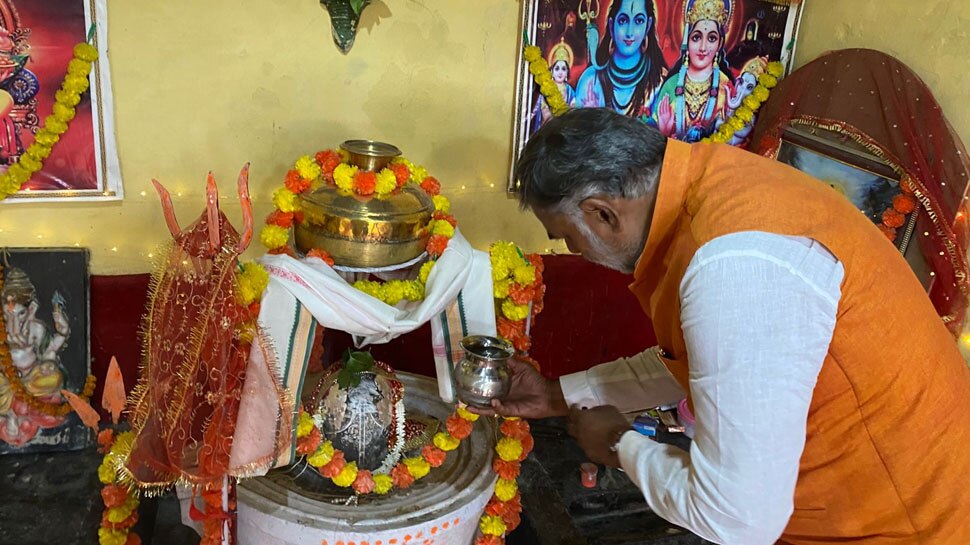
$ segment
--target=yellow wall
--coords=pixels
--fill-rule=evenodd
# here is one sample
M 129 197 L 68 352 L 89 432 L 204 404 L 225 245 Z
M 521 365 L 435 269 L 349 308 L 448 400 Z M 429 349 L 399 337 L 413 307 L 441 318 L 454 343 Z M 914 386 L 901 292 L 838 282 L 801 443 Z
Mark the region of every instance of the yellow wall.
M 212 168 L 224 189 L 223 209 L 238 223 L 239 208 L 232 192 L 236 173 L 244 162 L 252 161 L 251 185 L 258 220 L 271 210 L 269 197 L 296 156 L 358 137 L 392 141 L 441 180 L 468 239 L 481 249 L 494 239 L 513 239 L 530 250 L 563 249 L 546 241 L 540 225 L 505 196 L 518 30 L 518 2 L 511 0 L 376 0 L 364 13 L 360 34 L 350 55 L 341 55 L 331 41 L 329 19 L 316 0 L 129 0 L 110 3 L 109 32 L 118 144 L 126 195 L 124 202 L 100 204 L 21 204 L 0 206 L 0 246 L 86 245 L 93 250 L 92 272 L 106 274 L 148 271 L 148 253 L 168 236 L 149 180 L 156 176 L 173 190 L 180 219 L 185 225 L 203 211 L 204 174 Z M 808 0 L 797 56 L 800 64 L 830 48 L 862 46 L 884 49 L 910 63 L 936 92 L 959 132 L 970 135 L 970 113 L 957 100 L 970 81 L 970 62 L 961 38 L 970 24 L 970 3 L 937 1 L 914 4 L 909 0 Z
M 537 221 L 518 212 L 516 203 L 504 194 L 511 128 L 511 99 L 515 66 L 518 5 L 512 0 L 441 1 L 378 0 L 365 10 L 357 40 L 349 55 L 341 55 L 331 40 L 329 17 L 316 0 L 131 0 L 109 3 L 109 33 L 118 145 L 126 196 L 123 202 L 100 204 L 21 204 L 0 206 L 0 245 L 80 245 L 92 248 L 92 272 L 105 274 L 149 271 L 148 253 L 168 236 L 150 180 L 155 176 L 172 190 L 180 220 L 186 224 L 202 212 L 205 173 L 214 170 L 224 194 L 223 209 L 238 226 L 239 208 L 233 192 L 237 173 L 244 162 L 252 161 L 251 186 L 258 222 L 271 210 L 270 196 L 295 158 L 352 138 L 374 138 L 394 143 L 441 180 L 465 235 L 475 246 L 484 247 L 495 238 L 512 238 L 536 250 L 549 247 Z M 263 251 L 256 240 L 249 255 Z
M 970 85 L 970 2 L 963 0 L 807 0 L 802 22 L 802 27 L 796 52 L 796 64 L 801 65 L 830 50 L 849 48 L 865 48 L 881 50 L 900 59 L 918 74 L 931 89 L 952 125 L 964 140 L 970 142 L 970 108 L 966 107 L 967 90 Z

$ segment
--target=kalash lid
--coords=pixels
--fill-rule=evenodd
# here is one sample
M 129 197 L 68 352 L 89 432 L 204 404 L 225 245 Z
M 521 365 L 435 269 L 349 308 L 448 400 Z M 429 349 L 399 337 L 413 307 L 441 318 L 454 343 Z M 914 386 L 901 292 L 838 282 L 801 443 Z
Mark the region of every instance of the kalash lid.
M 434 212 L 433 200 L 422 190 L 409 184 L 388 198 L 365 197 L 343 194 L 332 187 L 324 186 L 306 195 L 303 200 L 312 208 L 316 207 L 330 214 L 350 215 L 356 218 L 405 221 L 429 217 Z M 401 150 L 392 144 L 371 140 L 347 140 L 339 146 L 350 155 L 349 163 L 362 170 L 377 172 L 384 168 L 395 158 L 401 155 Z

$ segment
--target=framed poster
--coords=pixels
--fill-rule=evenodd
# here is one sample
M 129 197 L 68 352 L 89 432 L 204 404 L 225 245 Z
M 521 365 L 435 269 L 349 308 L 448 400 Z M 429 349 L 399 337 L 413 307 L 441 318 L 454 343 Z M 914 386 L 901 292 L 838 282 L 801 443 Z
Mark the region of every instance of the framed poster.
M 0 248 L 0 261 L 3 265 L 3 286 L 0 290 L 3 324 L 9 355 L 0 361 L 3 371 L 0 375 L 0 454 L 82 449 L 90 444 L 92 435 L 73 411 L 60 417 L 49 410 L 65 402 L 59 392 L 64 389 L 77 393 L 82 391 L 89 373 L 89 296 L 88 253 L 86 249 L 42 249 Z
M 22 189 L 1 202 L 48 201 L 85 199 L 114 200 L 123 198 L 120 171 L 114 134 L 113 111 L 107 54 L 106 0 L 0 0 L 0 169 L 4 170 L 18 160 L 52 111 L 56 92 L 60 87 L 73 54 L 74 45 L 87 39 L 90 30 L 94 24 L 93 42 L 101 53 L 90 74 L 90 90 L 82 94 L 73 119 L 39 172 L 35 173 Z
M 893 198 L 900 193 L 900 176 L 887 164 L 864 149 L 852 146 L 850 141 L 840 138 L 837 134 L 819 129 L 804 129 L 796 127 L 788 127 L 783 132 L 777 159 L 822 181 L 847 198 L 859 211 L 876 224 L 883 222 L 882 215 L 885 210 L 893 208 Z M 928 264 L 914 239 L 916 224 L 922 209 L 918 204 L 914 211 L 905 215 L 903 225 L 894 231 L 893 242 L 905 258 L 925 288 L 929 289 L 932 278 Z
M 570 107 L 606 107 L 648 123 L 670 137 L 694 143 L 713 133 L 753 90 L 769 61 L 780 61 L 790 70 L 803 0 L 523 0 L 521 16 L 522 33 L 528 43 L 539 47 L 559 90 Z M 528 138 L 553 116 L 548 107 L 519 51 L 513 128 L 512 168 Z M 753 119 L 745 129 L 737 132 L 734 144 L 743 143 L 753 126 Z M 510 191 L 515 191 L 510 169 Z

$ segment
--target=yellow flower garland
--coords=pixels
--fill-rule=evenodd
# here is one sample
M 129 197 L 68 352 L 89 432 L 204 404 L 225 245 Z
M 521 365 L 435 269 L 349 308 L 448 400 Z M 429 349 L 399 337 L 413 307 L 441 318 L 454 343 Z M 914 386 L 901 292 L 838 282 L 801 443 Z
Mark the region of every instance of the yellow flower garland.
M 17 162 L 9 167 L 6 172 L 0 175 L 0 201 L 17 191 L 31 179 L 32 175 L 43 168 L 43 162 L 50 156 L 53 147 L 59 140 L 61 135 L 67 131 L 69 122 L 76 116 L 75 107 L 80 101 L 80 95 L 88 89 L 89 85 L 88 77 L 93 63 L 98 57 L 98 50 L 88 42 L 76 44 L 73 51 L 75 55 L 69 64 L 67 73 L 60 89 L 55 94 L 55 103 L 52 110 L 52 114 L 45 118 L 43 127 L 36 134 L 34 140 Z
M 770 89 L 774 88 L 784 73 L 784 65 L 776 61 L 767 64 L 766 72 L 759 76 L 757 85 L 751 94 L 744 99 L 741 106 L 735 110 L 732 116 L 723 123 L 714 134 L 702 140 L 702 142 L 728 143 L 737 132 L 753 121 L 755 115 L 762 103 L 766 101 L 770 94 Z
M 98 539 L 99 545 L 125 545 L 129 543 L 141 543 L 136 534 L 129 536 L 133 523 L 131 517 L 136 512 L 139 502 L 137 491 L 121 484 L 118 475 L 118 470 L 128 455 L 132 447 L 135 435 L 130 431 L 123 432 L 116 435 L 109 431 L 111 442 L 101 464 L 98 468 L 97 472 L 100 482 L 106 486 L 124 487 L 125 499 L 121 504 L 106 508 L 102 518 L 102 524 L 98 531 Z M 103 495 L 104 500 L 107 504 L 109 496 Z
M 237 292 L 236 290 L 237 299 L 241 306 L 247 307 L 260 299 L 263 292 L 268 284 L 269 276 L 268 272 L 260 265 L 254 262 L 251 262 L 240 265 L 235 277 Z
M 543 57 L 539 47 L 532 45 L 525 45 L 523 52 L 523 57 L 529 66 L 529 70 L 538 86 L 541 93 L 549 106 L 551 113 L 555 116 L 559 116 L 568 111 L 569 107 L 553 79 L 547 62 Z

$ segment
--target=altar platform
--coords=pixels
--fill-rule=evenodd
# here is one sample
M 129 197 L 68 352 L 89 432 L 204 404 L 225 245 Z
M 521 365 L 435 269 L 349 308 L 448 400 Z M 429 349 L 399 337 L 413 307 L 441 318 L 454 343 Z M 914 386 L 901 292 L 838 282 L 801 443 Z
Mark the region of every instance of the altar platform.
M 523 465 L 523 525 L 509 536 L 508 544 L 628 544 L 692 545 L 706 543 L 650 513 L 639 492 L 621 473 L 600 471 L 600 487 L 590 490 L 579 487 L 578 465 L 585 461 L 577 445 L 566 433 L 561 419 L 534 422 L 535 450 Z M 545 376 L 556 377 L 642 350 L 655 342 L 651 326 L 627 288 L 631 278 L 585 262 L 576 256 L 545 256 L 546 308 L 534 324 L 532 354 L 542 365 Z M 4 482 L 4 501 L 0 503 L 0 545 L 96 543 L 102 507 L 96 471 L 102 457 L 93 450 L 81 452 L 0 457 L 0 482 Z M 100 385 L 111 357 L 116 356 L 123 369 L 128 389 L 133 385 L 139 358 L 138 330 L 147 294 L 148 275 L 92 276 L 91 341 L 92 371 L 100 379 L 95 399 L 101 399 Z M 155 499 L 145 498 L 140 508 L 137 530 L 145 544 L 195 544 L 199 536 L 180 523 L 177 500 L 171 495 Z M 372 347 L 375 356 L 400 370 L 434 377 L 429 327 L 425 326 L 387 344 Z M 328 353 L 338 353 L 351 343 L 348 335 L 330 331 L 323 336 Z
M 580 487 L 578 467 L 585 460 L 578 446 L 566 433 L 564 419 L 534 421 L 532 428 L 535 444 L 534 451 L 522 465 L 523 524 L 507 538 L 507 545 L 706 545 L 706 541 L 664 521 L 649 510 L 635 486 L 620 472 L 601 468 L 597 488 L 589 489 Z M 103 505 L 96 471 L 102 457 L 93 449 L 83 451 L 53 454 L 32 454 L 0 457 L 0 482 L 4 482 L 4 501 L 0 503 L 0 545 L 95 544 Z M 181 523 L 178 502 L 173 493 L 157 498 L 143 498 L 139 510 L 139 521 L 135 528 L 145 545 L 197 545 L 200 538 L 194 531 Z M 681 437 L 662 437 L 662 439 L 683 445 Z

